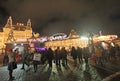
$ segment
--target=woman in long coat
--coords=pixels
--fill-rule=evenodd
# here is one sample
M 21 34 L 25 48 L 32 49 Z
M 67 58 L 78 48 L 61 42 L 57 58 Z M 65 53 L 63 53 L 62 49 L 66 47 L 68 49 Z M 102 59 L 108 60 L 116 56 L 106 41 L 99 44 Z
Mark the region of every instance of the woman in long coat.
M 16 58 L 15 60 L 15 58 L 17 53 L 14 53 L 12 49 L 10 49 L 6 52 L 8 53 L 9 61 L 8 66 L 9 76 L 9 80 L 14 80 L 14 77 L 12 76 L 13 70 L 17 68 Z M 17 51 L 17 50 L 16 49 L 16 51 Z M 15 64 L 15 65 L 14 66 L 14 64 Z

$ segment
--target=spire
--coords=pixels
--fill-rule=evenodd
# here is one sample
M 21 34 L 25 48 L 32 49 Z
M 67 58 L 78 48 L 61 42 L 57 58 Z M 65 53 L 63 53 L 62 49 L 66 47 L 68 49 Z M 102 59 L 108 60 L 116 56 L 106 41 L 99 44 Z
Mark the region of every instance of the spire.
M 28 19 L 27 24 L 28 27 L 31 27 L 31 21 L 32 20 Z
M 7 21 L 6 27 L 7 26 L 8 27 L 12 27 L 12 17 L 10 16 Z

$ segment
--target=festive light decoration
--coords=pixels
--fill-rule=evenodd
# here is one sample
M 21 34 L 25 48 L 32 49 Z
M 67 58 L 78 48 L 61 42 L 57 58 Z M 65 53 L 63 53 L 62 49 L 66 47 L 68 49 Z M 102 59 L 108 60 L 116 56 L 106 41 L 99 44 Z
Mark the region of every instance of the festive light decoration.
M 73 30 L 71 31 L 69 36 L 62 39 L 60 36 L 61 36 L 61 34 L 59 35 L 60 34 L 55 34 L 51 37 L 49 38 L 54 38 L 49 41 L 45 42 L 45 46 L 48 47 L 50 47 L 54 50 L 58 47 L 62 48 L 60 47 L 66 47 L 66 49 L 68 49 L 72 47 L 72 46 L 76 47 L 80 47 L 83 48 L 88 46 L 89 44 L 89 42 L 90 38 L 86 37 L 79 37 L 79 35 Z M 94 45 L 97 41 L 98 42 L 102 41 L 111 42 L 113 40 L 117 39 L 117 35 L 109 35 L 103 36 L 104 35 L 96 37 L 93 36 L 93 40 L 92 38 L 93 42 Z
M 50 41 L 55 40 L 62 40 L 67 38 L 67 35 L 63 33 L 58 33 L 56 34 L 55 34 L 49 37 L 49 40 L 52 40 Z

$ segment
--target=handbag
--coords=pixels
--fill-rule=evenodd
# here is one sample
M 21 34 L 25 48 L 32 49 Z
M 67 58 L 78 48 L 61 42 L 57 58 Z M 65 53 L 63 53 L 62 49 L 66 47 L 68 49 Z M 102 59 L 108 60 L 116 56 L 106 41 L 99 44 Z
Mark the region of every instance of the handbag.
M 17 63 L 16 62 L 12 62 L 13 69 L 16 69 L 17 67 Z

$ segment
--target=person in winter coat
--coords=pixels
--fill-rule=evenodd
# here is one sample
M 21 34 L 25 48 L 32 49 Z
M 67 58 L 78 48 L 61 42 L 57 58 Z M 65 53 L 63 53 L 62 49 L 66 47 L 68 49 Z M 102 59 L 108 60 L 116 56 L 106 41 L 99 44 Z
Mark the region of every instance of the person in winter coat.
M 65 48 L 66 47 L 62 47 L 61 52 L 62 62 L 63 66 L 67 65 L 67 52 Z
M 17 53 L 14 53 L 12 49 L 10 49 L 6 52 L 8 53 L 9 61 L 8 66 L 9 76 L 9 80 L 14 80 L 15 77 L 12 76 L 13 70 L 17 68 L 16 59 L 15 58 Z M 16 49 L 16 51 L 17 51 L 17 50 Z M 14 64 L 15 64 L 15 65 L 14 66 Z
M 8 54 L 5 53 L 3 60 L 3 65 L 7 65 L 9 61 L 9 59 Z
M 57 49 L 55 51 L 55 55 L 54 56 L 56 65 L 60 65 L 60 61 L 61 57 L 60 54 L 61 56 L 61 51 L 59 47 L 57 47 Z
M 79 62 L 79 63 L 83 63 L 82 54 L 82 48 L 78 47 L 77 48 L 77 54 Z
M 30 64 L 29 63 L 28 56 L 30 55 L 29 50 L 27 51 L 28 50 L 24 50 L 24 53 L 22 55 L 22 68 L 20 69 L 25 70 L 25 65 L 27 65 L 29 67 Z
M 49 62 L 49 67 L 52 68 L 52 64 L 53 54 L 53 50 L 50 48 L 49 47 L 47 54 L 48 64 Z
M 95 51 L 96 56 L 97 58 L 96 57 L 97 63 L 98 64 L 103 65 L 102 62 L 102 52 L 100 46 L 96 46 Z
M 71 55 L 73 58 L 75 67 L 77 64 L 77 52 L 75 48 L 76 47 L 72 47 L 71 51 Z
M 36 72 L 38 67 L 38 65 L 41 59 L 41 55 L 37 49 L 36 49 L 33 56 L 33 60 L 34 72 Z

